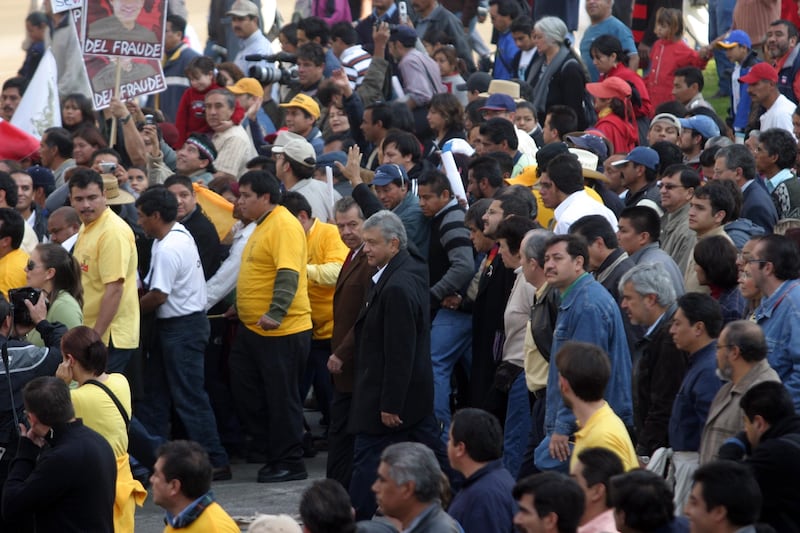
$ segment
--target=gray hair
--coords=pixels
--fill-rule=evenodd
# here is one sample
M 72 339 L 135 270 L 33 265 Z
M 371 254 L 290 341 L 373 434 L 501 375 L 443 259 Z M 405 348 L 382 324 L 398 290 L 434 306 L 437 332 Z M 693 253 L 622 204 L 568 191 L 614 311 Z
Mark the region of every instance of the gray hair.
M 622 292 L 624 287 L 628 282 L 632 283 L 635 292 L 642 296 L 650 294 L 656 295 L 658 304 L 663 307 L 667 307 L 675 301 L 676 297 L 676 293 L 669 276 L 664 266 L 659 263 L 643 263 L 633 267 L 622 276 L 619 282 L 619 291 Z
M 558 45 L 560 46 L 564 44 L 568 31 L 566 24 L 560 18 L 551 16 L 541 18 L 534 26 L 534 29 L 542 33 L 547 42 L 548 42 L 552 45 Z
M 228 90 L 223 88 L 214 89 L 205 94 L 205 98 L 211 95 L 219 94 L 224 96 L 226 104 L 229 109 L 234 109 L 236 102 L 236 96 Z
M 715 159 L 724 159 L 725 167 L 730 170 L 734 170 L 738 168 L 742 168 L 743 177 L 747 180 L 756 178 L 756 165 L 754 156 L 746 146 L 739 144 L 733 144 L 721 148 L 716 154 Z
M 358 216 L 361 220 L 364 220 L 363 212 L 361 208 L 355 200 L 350 196 L 344 196 L 336 201 L 334 205 L 334 213 L 345 213 L 352 209 L 356 207 Z
M 381 210 L 369 217 L 363 224 L 362 231 L 368 230 L 372 228 L 376 228 L 380 229 L 382 235 L 386 242 L 396 238 L 400 244 L 400 250 L 406 250 L 408 243 L 407 233 L 402 221 L 395 213 L 387 210 Z
M 722 148 L 730 146 L 734 144 L 732 140 L 728 137 L 721 135 L 712 137 L 706 141 L 704 148 L 707 149 L 717 146 Z
M 753 363 L 763 360 L 767 357 L 768 350 L 764 332 L 760 326 L 748 320 L 738 320 L 728 323 L 724 328 L 727 344 L 738 347 L 742 357 L 746 362 Z
M 543 229 L 535 229 L 527 232 L 523 240 L 523 245 L 520 250 L 522 255 L 525 259 L 534 259 L 540 267 L 544 267 L 544 258 L 547 246 L 547 242 L 554 236 L 553 232 Z
M 418 501 L 424 503 L 432 502 L 439 499 L 441 490 L 441 483 L 442 471 L 432 450 L 421 443 L 409 442 L 403 442 L 388 446 L 381 455 L 381 459 L 388 467 L 390 476 L 398 485 L 413 481 L 415 485 L 414 493 Z

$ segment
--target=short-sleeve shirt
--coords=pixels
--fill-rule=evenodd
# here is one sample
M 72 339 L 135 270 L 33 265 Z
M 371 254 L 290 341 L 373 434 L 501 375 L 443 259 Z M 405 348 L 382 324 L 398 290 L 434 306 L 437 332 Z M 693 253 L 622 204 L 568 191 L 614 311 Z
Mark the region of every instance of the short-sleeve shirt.
M 25 269 L 29 258 L 28 254 L 23 251 L 21 247 L 11 251 L 0 259 L 0 290 L 5 297 L 8 298 L 8 290 L 15 288 L 25 287 L 27 283 L 26 273 Z
M 311 310 L 308 296 L 307 269 L 307 244 L 304 229 L 298 220 L 283 206 L 276 206 L 255 228 L 246 245 L 242 255 L 237 288 L 237 310 L 239 318 L 245 327 L 262 336 L 282 336 L 294 334 L 312 329 Z M 278 329 L 264 330 L 257 325 L 259 318 L 269 310 L 275 288 L 276 273 L 280 270 L 291 270 L 299 274 L 297 289 L 293 300 Z
M 581 57 L 588 70 L 592 82 L 597 82 L 599 78 L 599 73 L 593 63 L 590 52 L 591 44 L 600 36 L 608 34 L 617 38 L 620 42 L 623 49 L 630 55 L 634 55 L 638 54 L 637 48 L 634 42 L 631 30 L 622 22 L 614 16 L 611 16 L 597 24 L 591 25 L 586 29 L 580 43 L 580 51 Z
M 71 397 L 76 417 L 81 418 L 86 426 L 92 429 L 104 437 L 110 443 L 116 458 L 127 454 L 128 442 L 128 431 L 119 409 L 109 395 L 101 388 L 92 384 L 85 384 L 71 391 Z M 129 419 L 132 413 L 131 394 L 129 384 L 124 375 L 117 373 L 111 373 L 103 384 L 111 390 L 125 409 Z
M 103 336 L 103 342 L 107 344 L 112 339 L 114 347 L 124 349 L 137 348 L 139 343 L 139 306 L 137 290 L 137 271 L 138 259 L 133 232 L 126 222 L 108 208 L 93 222 L 81 226 L 73 253 L 81 268 L 84 293 L 84 324 L 93 328 L 98 317 L 102 300 L 107 284 L 123 280 L 123 290 L 118 310 Z
M 166 301 L 157 308 L 156 316 L 161 319 L 181 317 L 205 310 L 207 300 L 206 285 L 198 250 L 194 239 L 183 225 L 176 222 L 167 234 L 162 239 L 153 241 L 151 264 L 150 269 L 144 281 L 145 285 L 151 290 L 156 290 L 167 295 Z

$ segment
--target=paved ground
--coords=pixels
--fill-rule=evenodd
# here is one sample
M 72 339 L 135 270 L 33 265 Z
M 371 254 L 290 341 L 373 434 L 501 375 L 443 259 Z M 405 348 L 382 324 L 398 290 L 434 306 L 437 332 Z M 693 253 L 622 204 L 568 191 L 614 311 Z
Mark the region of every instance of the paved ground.
M 249 464 L 232 465 L 233 480 L 213 483 L 212 489 L 218 501 L 227 512 L 236 519 L 249 519 L 259 513 L 266 514 L 286 513 L 299 519 L 298 508 L 302 492 L 316 479 L 325 478 L 326 453 L 322 452 L 315 457 L 305 460 L 309 476 L 308 480 L 271 484 L 261 484 L 256 482 L 257 471 L 263 465 Z M 161 533 L 164 528 L 164 511 L 152 502 L 152 495 L 148 495 L 148 499 L 142 508 L 138 508 L 136 514 L 136 533 Z M 319 412 L 307 412 L 306 417 L 309 422 L 319 420 Z M 321 429 L 316 427 L 313 434 L 321 434 Z

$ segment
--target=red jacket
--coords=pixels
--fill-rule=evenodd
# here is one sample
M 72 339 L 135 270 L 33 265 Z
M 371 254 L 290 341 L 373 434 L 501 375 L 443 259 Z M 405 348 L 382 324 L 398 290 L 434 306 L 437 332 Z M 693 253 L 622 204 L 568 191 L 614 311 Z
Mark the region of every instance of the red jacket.
M 703 70 L 707 64 L 707 60 L 701 58 L 698 53 L 687 45 L 682 40 L 674 41 L 668 41 L 664 39 L 658 39 L 653 45 L 650 56 L 651 65 L 649 74 L 644 80 L 654 109 L 663 103 L 674 100 L 672 93 L 675 70 L 683 67 L 694 66 Z
M 224 88 L 213 82 L 206 91 L 202 92 L 197 91 L 190 86 L 185 91 L 180 100 L 176 114 L 175 124 L 179 137 L 178 145 L 182 146 L 189 134 L 197 132 L 200 133 L 213 134 L 213 132 L 206 122 L 204 110 L 204 103 L 205 95 L 211 90 Z M 244 111 L 237 102 L 233 113 L 232 120 L 235 124 L 240 124 L 245 115 Z
M 612 153 L 627 153 L 638 145 L 638 130 L 634 125 L 624 120 L 612 112 L 608 109 L 600 113 L 600 117 L 593 128 L 600 131 L 612 144 Z
M 653 115 L 653 106 L 651 102 L 650 96 L 644 81 L 638 74 L 630 69 L 622 63 L 619 63 L 606 74 L 601 74 L 600 79 L 601 81 L 611 76 L 615 76 L 620 78 L 633 85 L 638 92 L 641 98 L 641 106 L 634 105 L 633 107 L 636 118 L 643 117 L 651 119 Z

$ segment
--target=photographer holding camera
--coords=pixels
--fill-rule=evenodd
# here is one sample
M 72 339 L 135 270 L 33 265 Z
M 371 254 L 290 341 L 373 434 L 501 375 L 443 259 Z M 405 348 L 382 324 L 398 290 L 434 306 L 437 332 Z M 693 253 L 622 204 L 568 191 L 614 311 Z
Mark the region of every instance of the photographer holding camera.
M 22 392 L 25 385 L 38 376 L 53 376 L 62 359 L 60 348 L 61 337 L 66 333 L 67 327 L 59 323 L 51 323 L 46 320 L 47 306 L 44 296 L 27 286 L 23 289 L 11 291 L 11 303 L 0 294 L 0 352 L 2 356 L 0 367 L 0 496 L 7 477 L 9 465 L 15 455 L 19 436 L 19 422 L 23 416 Z M 42 337 L 45 347 L 38 347 L 24 339 L 24 335 L 35 329 Z M 14 524 L 4 521 L 0 516 L 0 531 L 16 531 L 19 524 Z

